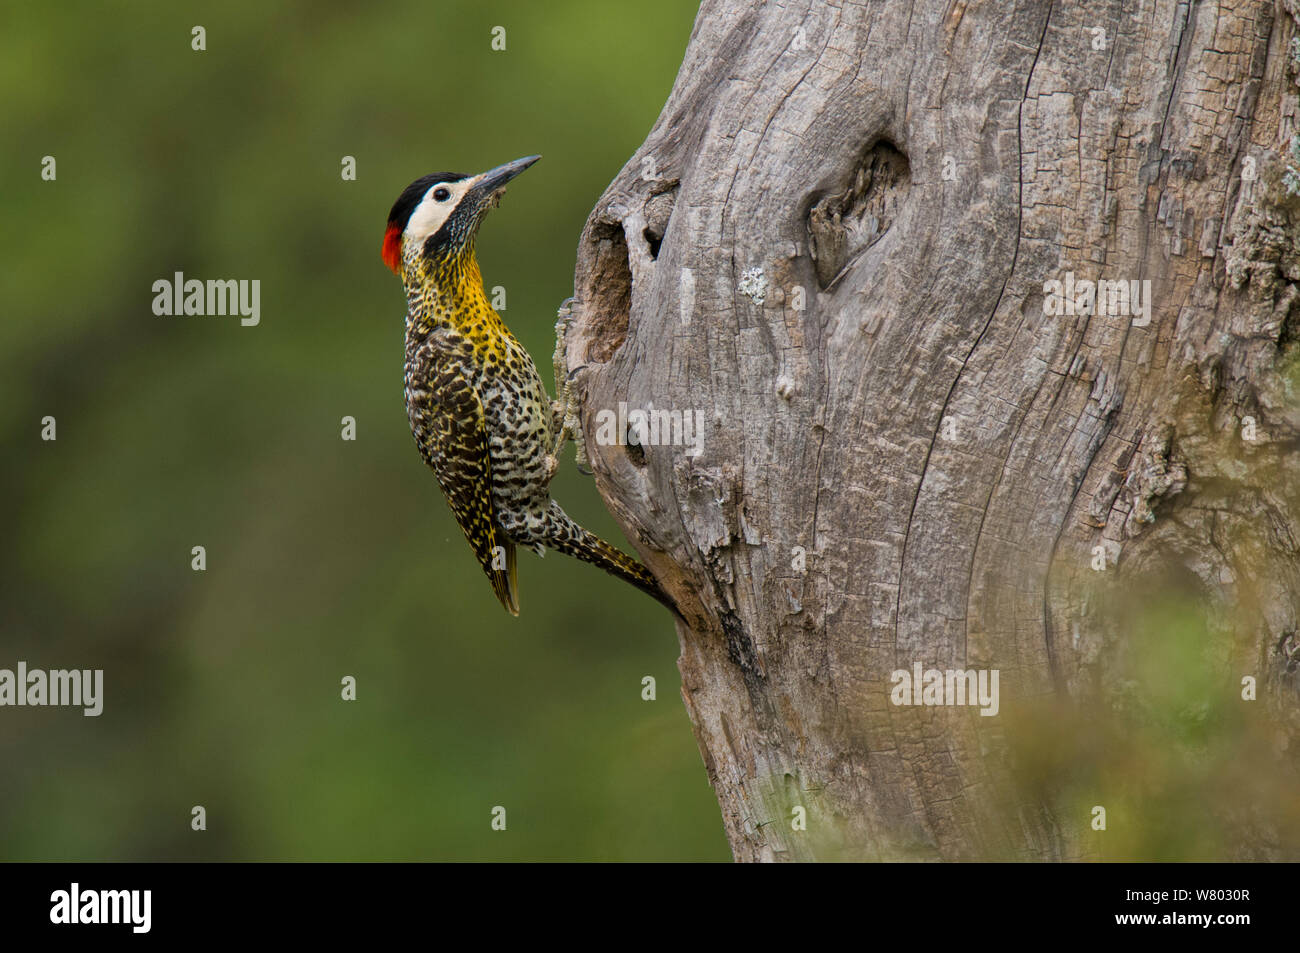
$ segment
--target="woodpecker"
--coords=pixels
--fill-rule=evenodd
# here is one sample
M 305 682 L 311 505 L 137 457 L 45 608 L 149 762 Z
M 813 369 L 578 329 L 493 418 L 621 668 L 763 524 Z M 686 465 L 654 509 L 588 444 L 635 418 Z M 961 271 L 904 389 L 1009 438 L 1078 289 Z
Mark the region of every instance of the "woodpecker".
M 383 260 L 402 280 L 407 300 L 405 328 L 405 401 L 412 432 L 422 458 L 433 471 L 447 501 L 503 607 L 518 616 L 516 546 L 530 547 L 541 555 L 548 547 L 598 566 L 674 608 L 646 567 L 575 523 L 551 497 L 549 490 L 566 436 L 563 410 L 551 401 L 532 359 L 487 300 L 475 254 L 476 235 L 487 212 L 498 204 L 507 183 L 541 157 L 531 155 L 477 175 L 433 172 L 416 180 L 402 192 L 390 211 L 382 248 Z

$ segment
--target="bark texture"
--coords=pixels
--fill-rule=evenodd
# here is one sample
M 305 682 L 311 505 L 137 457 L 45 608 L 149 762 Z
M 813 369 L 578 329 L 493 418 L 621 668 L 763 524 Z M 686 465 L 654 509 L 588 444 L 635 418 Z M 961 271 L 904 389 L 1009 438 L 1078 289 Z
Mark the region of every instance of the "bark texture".
M 1233 631 L 1223 672 L 1256 674 L 1268 704 L 1293 715 L 1300 555 L 1295 495 L 1300 417 L 1286 383 L 1297 302 L 1296 201 L 1285 184 L 1296 110 L 1294 19 L 1289 3 L 1074 0 L 863 2 L 704 0 L 670 100 L 645 142 L 598 202 L 581 239 L 566 349 L 598 487 L 647 562 L 681 605 L 682 691 L 737 859 L 1073 859 L 1088 856 L 1086 816 L 1063 816 L 1047 800 L 1006 802 L 1011 765 L 999 721 L 966 709 L 891 705 L 891 672 L 912 667 L 999 669 L 1002 700 L 1078 697 L 1102 685 L 1125 636 L 1096 605 L 1098 583 L 1176 567 Z M 596 413 L 626 406 L 703 411 L 703 451 L 599 444 Z M 1122 314 L 1044 314 L 1046 281 L 1150 280 L 1150 323 Z M 792 805 L 806 808 L 809 829 L 790 823 Z

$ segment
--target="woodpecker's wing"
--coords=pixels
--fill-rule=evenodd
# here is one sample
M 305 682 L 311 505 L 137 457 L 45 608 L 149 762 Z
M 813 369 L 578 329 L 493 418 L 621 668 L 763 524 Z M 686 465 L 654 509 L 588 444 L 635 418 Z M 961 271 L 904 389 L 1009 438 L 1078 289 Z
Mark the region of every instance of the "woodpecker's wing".
M 488 433 L 481 401 L 472 384 L 456 371 L 458 364 L 432 342 L 427 342 L 420 355 L 430 373 L 421 376 L 428 382 L 428 391 L 418 396 L 419 417 L 417 435 L 422 455 L 435 474 L 448 503 L 502 605 L 513 615 L 518 615 L 517 575 L 514 543 L 505 537 L 497 522 L 492 501 Z

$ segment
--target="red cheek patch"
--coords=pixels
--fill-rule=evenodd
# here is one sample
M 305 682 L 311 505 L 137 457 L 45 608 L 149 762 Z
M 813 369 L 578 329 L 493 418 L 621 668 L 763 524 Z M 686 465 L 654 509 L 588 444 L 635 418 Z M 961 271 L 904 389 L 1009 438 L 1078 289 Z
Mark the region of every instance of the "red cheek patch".
M 399 276 L 401 275 L 401 249 L 402 229 L 395 225 L 388 225 L 383 242 L 382 253 L 383 260 L 392 271 Z

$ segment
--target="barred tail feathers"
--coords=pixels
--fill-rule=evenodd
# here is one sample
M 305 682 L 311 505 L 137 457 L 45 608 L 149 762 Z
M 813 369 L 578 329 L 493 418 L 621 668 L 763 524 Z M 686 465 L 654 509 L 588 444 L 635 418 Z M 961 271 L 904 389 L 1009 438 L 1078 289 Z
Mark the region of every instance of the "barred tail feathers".
M 676 607 L 659 586 L 654 577 L 644 565 L 574 522 L 556 503 L 552 502 L 548 520 L 546 546 L 594 565 L 640 589 L 674 611 Z
M 499 530 L 495 534 L 496 547 L 488 546 L 481 549 L 475 548 L 481 566 L 502 606 L 513 616 L 519 616 L 516 553 L 516 545 Z M 500 568 L 502 564 L 502 556 L 504 556 L 504 569 Z

